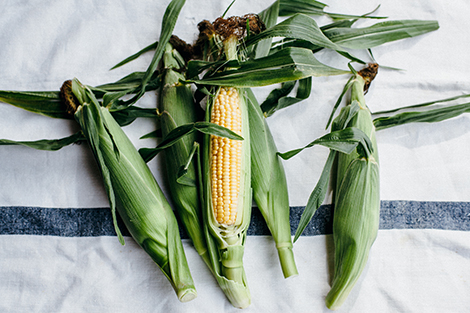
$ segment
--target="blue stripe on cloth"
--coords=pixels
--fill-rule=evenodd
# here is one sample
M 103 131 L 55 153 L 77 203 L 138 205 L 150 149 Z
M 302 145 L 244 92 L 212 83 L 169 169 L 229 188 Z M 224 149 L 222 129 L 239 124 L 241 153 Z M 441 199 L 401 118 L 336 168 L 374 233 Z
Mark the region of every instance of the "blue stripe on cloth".
M 8 207 L 0 207 L 0 235 L 36 235 L 74 237 L 103 236 L 116 236 L 109 208 L 76 209 L 72 208 Z M 433 229 L 470 231 L 470 202 L 437 202 L 415 201 L 381 201 L 380 229 Z M 304 232 L 303 236 L 312 236 L 332 233 L 332 210 L 330 205 L 323 205 L 317 211 Z M 269 235 L 270 233 L 258 209 L 254 208 L 248 235 Z M 293 235 L 297 227 L 304 207 L 291 207 L 291 230 Z M 120 228 L 124 235 L 129 235 L 120 221 Z M 188 238 L 184 231 L 180 229 L 182 238 Z
M 66 208 L 17 207 L 0 207 L 0 235 L 35 235 L 58 236 L 71 237 L 116 235 L 113 224 L 112 216 L 109 208 L 74 209 Z M 125 226 L 120 228 L 125 231 Z

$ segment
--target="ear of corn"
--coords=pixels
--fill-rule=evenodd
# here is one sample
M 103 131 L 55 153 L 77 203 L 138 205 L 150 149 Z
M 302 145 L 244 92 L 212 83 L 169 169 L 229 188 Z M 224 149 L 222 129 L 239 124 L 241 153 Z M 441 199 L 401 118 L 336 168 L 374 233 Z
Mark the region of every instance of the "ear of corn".
M 335 249 L 334 276 L 331 289 L 326 298 L 326 304 L 329 309 L 338 309 L 346 299 L 360 276 L 367 262 L 370 249 L 377 235 L 379 223 L 380 202 L 379 181 L 379 170 L 377 148 L 375 132 L 370 113 L 365 103 L 363 94 L 364 86 L 364 79 L 357 74 L 352 84 L 351 100 L 357 102 L 360 108 L 356 115 L 352 118 L 348 125 L 356 127 L 360 129 L 369 136 L 373 146 L 373 152 L 367 158 L 356 150 L 350 154 L 338 153 L 333 224 L 333 234 Z
M 178 170 L 187 161 L 193 142 L 197 140 L 195 132 L 182 138 L 176 143 L 164 151 L 171 194 L 181 220 L 196 249 L 208 266 L 222 290 L 230 301 L 235 307 L 244 308 L 250 304 L 250 296 L 243 268 L 244 240 L 251 207 L 245 210 L 236 206 L 232 206 L 239 221 L 243 218 L 244 224 L 237 223 L 235 218 L 231 221 L 217 220 L 217 215 L 214 209 L 218 206 L 208 202 L 204 208 L 211 211 L 202 212 L 198 190 L 196 186 L 183 185 L 177 182 Z M 176 71 L 178 55 L 168 44 L 164 57 L 165 75 L 160 104 L 162 132 L 164 136 L 177 126 L 193 122 L 197 120 L 194 110 L 194 103 L 190 88 L 179 83 L 184 76 Z M 207 135 L 207 173 L 212 173 L 211 164 L 217 170 L 217 162 L 210 163 L 211 149 L 216 145 L 220 146 L 220 151 L 230 151 L 229 146 L 240 146 L 241 142 L 237 143 L 233 141 L 226 144 L 227 140 L 220 137 Z M 213 109 L 213 115 L 218 115 L 218 124 L 231 128 L 241 134 L 241 115 L 237 127 L 233 127 L 222 122 L 222 115 L 228 118 L 227 112 L 221 113 L 219 106 L 218 113 Z M 186 171 L 186 177 L 196 182 L 200 181 L 192 161 Z M 235 170 L 237 165 L 241 166 L 242 150 L 232 157 L 237 161 L 230 164 L 230 154 L 226 153 L 228 164 Z M 217 191 L 218 187 L 224 192 L 224 182 L 230 175 L 235 173 L 229 169 L 227 177 L 222 177 L 219 184 L 216 177 L 212 188 Z M 242 181 L 241 171 L 237 179 L 235 174 L 232 180 Z M 220 157 L 222 167 L 220 171 L 225 171 L 222 157 Z M 211 176 L 206 176 L 208 185 Z M 239 182 L 238 186 L 239 192 L 241 186 Z M 214 196 L 214 202 L 218 199 Z
M 233 306 L 240 308 L 245 308 L 251 304 L 251 298 L 243 265 L 244 246 L 251 215 L 252 196 L 251 187 L 250 144 L 249 124 L 245 90 L 237 88 L 220 86 L 215 89 L 207 102 L 205 120 L 225 127 L 242 136 L 244 140 L 238 141 L 207 134 L 203 137 L 203 188 L 204 206 L 203 210 L 204 224 L 211 262 L 214 274 L 220 286 Z M 232 17 L 226 20 L 220 17 L 212 24 L 208 22 L 198 26 L 208 27 L 200 33 L 200 42 L 205 60 L 219 56 L 228 61 L 238 59 L 238 41 L 244 33 L 244 29 L 249 22 L 247 18 Z M 211 47 L 219 51 L 206 51 Z
M 197 133 L 194 132 L 185 136 L 173 145 L 163 151 L 166 168 L 166 172 L 172 201 L 177 211 L 181 221 L 196 250 L 206 263 L 210 266 L 202 223 L 202 213 L 198 187 L 196 183 L 197 179 L 195 162 L 190 162 L 185 175 L 188 180 L 194 182 L 194 185 L 178 183 L 179 168 L 187 163 L 193 145 L 197 140 Z M 161 91 L 159 106 L 162 135 L 164 137 L 170 132 L 178 126 L 197 121 L 196 109 L 191 90 L 189 85 L 180 84 L 180 80 L 184 80 L 183 74 L 179 73 L 180 65 L 177 60 L 181 58 L 175 49 L 168 43 L 163 57 L 164 71 L 163 85 Z
M 244 308 L 251 304 L 251 299 L 243 266 L 244 245 L 250 220 L 252 200 L 250 182 L 250 140 L 247 109 L 245 99 L 245 91 L 234 88 L 228 88 L 220 87 L 215 96 L 208 104 L 206 111 L 206 121 L 210 121 L 228 128 L 242 135 L 244 141 L 236 141 L 211 135 L 204 135 L 204 149 L 203 153 L 204 161 L 204 219 L 213 269 L 217 280 L 227 297 L 235 307 Z
M 164 274 L 168 278 L 175 290 L 180 301 L 184 302 L 194 299 L 196 295 L 193 281 L 190 273 L 180 238 L 177 222 L 172 210 L 155 180 L 151 172 L 131 142 L 106 108 L 99 106 L 92 92 L 75 79 L 71 84 L 73 95 L 70 91 L 70 85 L 65 83 L 62 89 L 71 102 L 74 115 L 87 139 L 96 159 L 102 174 L 113 214 L 116 209 L 133 238 L 150 256 L 158 265 Z M 116 225 L 118 236 L 123 240 Z
M 283 273 L 285 278 L 298 275 L 297 269 L 294 258 L 291 235 L 289 211 L 290 211 L 286 178 L 283 166 L 280 158 L 277 154 L 277 149 L 273 138 L 260 107 L 252 91 L 248 89 L 248 105 L 250 130 L 251 161 L 253 197 L 269 228 L 275 242 Z

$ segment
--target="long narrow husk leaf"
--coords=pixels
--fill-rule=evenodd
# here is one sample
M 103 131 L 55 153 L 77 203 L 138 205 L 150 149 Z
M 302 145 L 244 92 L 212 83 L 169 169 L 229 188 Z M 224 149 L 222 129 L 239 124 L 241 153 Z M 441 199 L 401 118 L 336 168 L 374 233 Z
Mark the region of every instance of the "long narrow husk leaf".
M 66 113 L 63 104 L 60 102 L 59 91 L 40 91 L 36 92 L 32 91 L 0 91 L 0 101 L 16 106 L 25 110 L 44 115 L 49 117 L 58 118 L 71 119 L 72 117 Z
M 239 63 L 238 64 L 230 63 L 230 67 L 235 67 L 236 69 L 224 71 L 205 78 L 192 80 L 192 82 L 199 84 L 235 87 L 254 87 L 263 86 L 306 78 L 312 76 L 316 77 L 323 76 L 340 75 L 350 73 L 349 71 L 342 70 L 327 66 L 318 61 L 310 50 L 298 48 L 286 48 L 269 56 L 262 58 Z
M 397 114 L 392 116 L 386 117 L 381 117 L 373 120 L 375 126 L 377 130 L 381 130 L 393 127 L 407 124 L 412 123 L 431 123 L 440 122 L 460 115 L 466 113 L 470 113 L 470 103 L 466 103 L 462 104 L 446 107 L 433 109 L 421 112 L 405 112 Z
M 319 179 L 311 194 L 310 195 L 304 210 L 302 213 L 294 238 L 294 243 L 299 238 L 313 217 L 315 213 L 324 201 L 327 192 L 333 165 L 337 152 L 333 150 L 331 150 L 326 161 L 323 169 Z
M 310 96 L 312 85 L 312 77 L 307 77 L 294 82 L 295 81 L 287 82 L 282 84 L 281 88 L 273 90 L 268 96 L 265 101 L 261 104 L 261 108 L 266 117 L 269 117 L 277 111 L 288 107 L 306 99 Z M 296 97 L 288 96 L 290 92 L 294 89 L 295 85 L 297 85 Z
M 142 156 L 146 162 L 150 161 L 153 158 L 161 151 L 170 147 L 179 142 L 183 137 L 191 135 L 198 131 L 205 134 L 214 135 L 235 140 L 243 140 L 243 137 L 235 133 L 229 129 L 213 123 L 207 122 L 195 122 L 177 126 L 167 133 L 163 139 L 156 148 L 143 148 L 139 150 Z
M 73 119 L 72 115 L 66 112 L 66 109 L 60 99 L 59 91 L 0 91 L 0 101 L 7 103 L 31 112 L 54 118 Z M 143 73 L 135 72 L 115 82 L 92 87 L 88 86 L 93 92 L 98 99 L 103 98 L 108 98 L 115 94 L 121 94 L 118 98 L 123 95 L 130 93 L 137 87 L 142 78 Z M 133 107 L 123 111 L 117 111 L 111 112 L 121 126 L 127 125 L 133 122 L 136 118 L 143 117 L 154 117 L 156 113 L 146 109 L 137 107 Z M 159 77 L 153 77 L 147 83 L 147 91 L 153 90 L 159 87 L 160 83 Z M 103 105 L 111 107 L 115 99 L 104 101 Z
M 407 106 L 391 110 L 373 113 L 373 116 L 384 115 L 374 119 L 373 121 L 377 130 L 381 130 L 410 123 L 431 123 L 443 121 L 461 115 L 461 114 L 470 112 L 470 103 L 451 104 L 452 102 L 470 97 L 469 93 L 457 96 L 439 100 L 432 101 L 414 105 Z M 399 111 L 406 111 L 401 113 L 391 114 Z
M 297 13 L 300 13 L 312 15 L 324 15 L 324 9 L 327 5 L 318 1 L 312 0 L 280 0 L 279 16 L 290 16 Z
M 439 25 L 437 21 L 417 20 L 400 20 L 381 22 L 368 27 L 358 28 L 351 27 L 355 20 L 344 20 L 320 27 L 326 37 L 335 44 L 343 48 L 352 49 L 368 49 L 390 42 L 421 35 L 438 29 Z M 289 47 L 302 47 L 317 52 L 325 48 L 324 47 L 298 38 L 279 41 L 272 47 L 272 52 Z M 350 54 L 343 51 L 338 51 L 340 54 L 354 62 L 365 64 L 366 62 Z
M 120 126 L 126 126 L 134 122 L 138 118 L 153 118 L 158 119 L 158 116 L 154 109 L 146 108 L 141 108 L 136 106 L 132 106 L 124 110 L 112 112 L 111 113 Z
M 279 15 L 280 5 L 281 0 L 276 0 L 271 6 L 259 13 L 260 18 L 264 23 L 267 28 L 269 28 L 275 25 L 277 21 Z M 271 48 L 272 38 L 268 38 L 257 43 L 255 50 L 255 57 L 257 58 L 264 57 L 268 55 Z
M 380 5 L 379 4 L 376 8 L 369 12 L 361 15 L 357 15 L 345 14 L 337 13 L 325 12 L 325 14 L 329 16 L 331 18 L 336 21 L 344 21 L 362 19 L 366 18 L 371 19 L 385 19 L 388 17 L 382 16 L 372 16 L 371 14 L 375 13 L 380 7 Z
M 262 40 L 275 37 L 280 37 L 293 38 L 310 42 L 310 43 L 323 48 L 327 48 L 338 51 L 345 51 L 343 48 L 337 45 L 325 36 L 315 21 L 315 20 L 308 16 L 303 14 L 295 14 L 295 15 L 254 36 L 249 37 L 244 43 L 244 45 L 249 46 L 257 43 Z
M 153 75 L 158 66 L 161 59 L 165 51 L 166 45 L 169 41 L 171 36 L 180 12 L 185 3 L 185 0 L 172 0 L 169 4 L 166 9 L 162 20 L 161 29 L 159 39 L 154 56 L 142 80 L 141 87 L 141 92 L 145 92 L 145 88 L 148 81 Z
M 325 4 L 317 1 L 311 0 L 281 0 L 279 16 L 290 16 L 297 13 L 301 13 L 309 15 L 319 16 L 326 15 L 335 20 L 348 20 L 352 19 L 367 18 L 382 19 L 386 17 L 369 16 L 376 11 L 377 11 L 378 7 L 372 11 L 362 15 L 355 15 L 336 13 L 326 12 L 325 9 L 328 6 Z
M 344 129 L 336 131 L 333 131 L 313 141 L 307 145 L 302 148 L 297 149 L 293 150 L 283 153 L 278 153 L 282 158 L 286 160 L 291 158 L 299 153 L 305 149 L 310 148 L 316 145 L 321 145 L 331 149 L 337 151 L 348 154 L 355 150 L 360 144 L 363 149 L 369 153 L 373 150 L 371 142 L 369 138 L 361 129 L 354 127 L 349 127 Z
M 460 95 L 448 98 L 438 100 L 430 101 L 423 103 L 412 105 L 401 107 L 395 109 L 372 112 L 372 116 L 374 117 L 380 115 L 386 115 L 400 111 L 405 110 L 414 109 L 418 109 L 423 108 L 434 105 L 443 104 L 447 106 L 450 104 L 446 104 L 446 103 L 461 99 L 468 98 L 470 97 L 470 94 L 462 94 L 464 95 Z
M 149 45 L 130 56 L 121 61 L 112 67 L 111 70 L 118 68 L 136 59 L 145 53 L 154 50 L 158 45 L 158 41 L 155 42 Z
M 111 109 L 116 110 L 120 110 L 132 105 L 145 94 L 147 85 L 148 83 L 154 75 L 157 69 L 165 50 L 167 44 L 171 37 L 180 12 L 185 3 L 185 0 L 172 0 L 168 5 L 163 16 L 160 35 L 153 58 L 141 80 L 138 87 L 135 90 L 135 96 L 130 99 L 125 101 L 123 100 L 115 101 Z
M 66 146 L 86 140 L 81 131 L 73 134 L 73 135 L 58 139 L 46 139 L 34 141 L 16 141 L 5 139 L 0 139 L 0 145 L 20 145 L 40 150 L 55 151 L 60 149 Z
M 368 27 L 360 28 L 335 28 L 327 30 L 323 33 L 332 41 L 342 47 L 352 49 L 369 49 L 389 42 L 417 36 L 439 29 L 439 25 L 437 21 L 427 20 L 396 20 L 394 21 L 387 21 L 378 23 Z
M 107 93 L 119 92 L 128 91 L 132 91 L 136 89 L 139 85 L 143 78 L 145 74 L 144 72 L 134 72 L 114 82 L 110 83 L 102 84 L 95 87 L 89 87 L 94 93 L 97 98 L 101 98 Z M 159 88 L 160 84 L 160 76 L 156 72 L 147 83 L 146 88 L 147 91 L 155 90 Z

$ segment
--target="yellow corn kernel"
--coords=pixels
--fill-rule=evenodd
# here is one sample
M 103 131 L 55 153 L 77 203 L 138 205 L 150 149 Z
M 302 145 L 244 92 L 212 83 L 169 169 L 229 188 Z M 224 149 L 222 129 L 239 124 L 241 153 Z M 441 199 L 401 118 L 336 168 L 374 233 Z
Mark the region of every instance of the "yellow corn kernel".
M 212 135 L 211 138 L 211 185 L 213 213 L 218 223 L 229 226 L 234 224 L 237 218 L 238 197 L 240 189 L 241 161 L 242 142 L 238 140 L 233 140 Z M 240 135 L 242 134 L 241 123 L 241 110 L 239 104 L 239 96 L 238 91 L 234 88 L 221 88 L 217 97 L 214 103 L 211 115 L 211 122 L 227 128 Z

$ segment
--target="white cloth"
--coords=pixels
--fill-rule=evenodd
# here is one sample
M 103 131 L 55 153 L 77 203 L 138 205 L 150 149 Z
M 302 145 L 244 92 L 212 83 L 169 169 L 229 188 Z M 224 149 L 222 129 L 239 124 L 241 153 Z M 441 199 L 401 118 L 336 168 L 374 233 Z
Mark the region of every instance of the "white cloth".
M 19 235 L 0 235 L 0 312 L 238 312 L 228 302 L 205 266 L 186 239 L 184 243 L 199 297 L 188 304 L 179 303 L 171 287 L 157 267 L 129 237 L 122 247 L 116 237 L 70 237 Z M 133 71 L 144 71 L 153 56 L 149 53 L 120 69 L 108 71 L 113 65 L 158 39 L 162 17 L 169 0 L 113 1 L 108 0 L 12 1 L 0 1 L 0 69 L 0 90 L 57 90 L 64 80 L 76 77 L 85 84 L 96 85 L 114 81 Z M 466 312 L 470 306 L 470 231 L 428 229 L 380 230 L 365 271 L 340 312 Z M 470 2 L 462 0 L 451 1 L 359 0 L 327 3 L 327 12 L 363 14 L 382 4 L 376 14 L 391 19 L 436 19 L 440 24 L 440 30 L 418 37 L 388 44 L 373 49 L 373 55 L 380 64 L 404 69 L 400 71 L 381 69 L 365 99 L 373 112 L 469 93 L 470 88 L 469 21 Z M 470 115 L 464 115 L 442 123 L 406 125 L 377 133 L 381 165 L 381 199 L 392 200 L 470 202 L 470 167 L 468 163 L 470 132 Z M 107 208 L 108 204 L 96 166 L 88 147 L 84 144 L 68 147 L 56 152 L 39 151 L 19 146 L 0 146 L 0 207 L 85 208 Z M 246 245 L 245 266 L 252 295 L 252 305 L 244 312 L 328 312 L 323 302 L 330 284 L 333 246 L 331 235 L 300 237 L 294 248 L 300 276 L 283 280 L 272 238 L 264 236 L 249 236 Z M 326 119 L 348 77 L 315 78 L 311 98 L 270 117 L 268 122 L 281 152 L 303 146 L 324 134 Z M 64 137 L 78 130 L 75 122 L 51 119 L 0 103 L 0 139 L 30 140 Z M 321 147 L 314 147 L 285 162 L 291 206 L 304 206 L 320 174 L 328 151 Z M 203 19 L 213 20 L 224 12 L 231 0 L 212 0 L 204 2 L 188 0 L 179 17 L 174 33 L 191 43 L 197 35 L 197 23 Z M 155 129 L 155 122 L 147 118 L 124 128 L 138 148 L 155 146 L 153 139 L 139 140 L 140 136 Z M 270 5 L 271 1 L 238 0 L 227 15 L 255 14 Z M 346 60 L 327 50 L 318 54 L 319 60 L 336 67 L 346 68 Z M 149 93 L 140 100 L 139 106 L 153 108 L 157 97 Z M 148 163 L 159 181 L 161 176 L 158 159 Z M 255 89 L 261 101 L 270 88 Z M 357 26 L 371 25 L 379 20 L 358 21 Z M 329 21 L 325 16 L 318 19 L 320 26 Z M 367 59 L 367 53 L 357 52 L 358 56 Z

